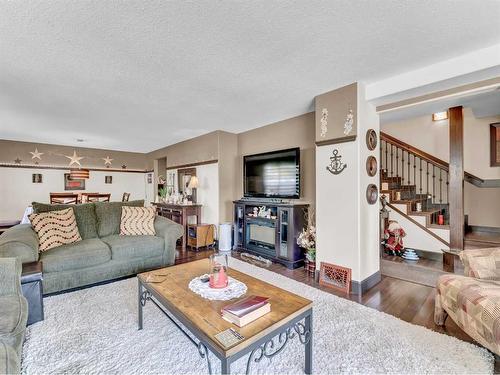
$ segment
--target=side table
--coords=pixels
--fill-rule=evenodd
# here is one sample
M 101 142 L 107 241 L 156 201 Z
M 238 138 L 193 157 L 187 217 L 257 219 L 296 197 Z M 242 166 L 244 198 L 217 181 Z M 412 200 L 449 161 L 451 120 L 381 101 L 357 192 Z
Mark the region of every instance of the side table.
M 43 297 L 43 288 L 42 284 L 43 276 L 42 262 L 32 262 L 23 264 L 21 278 L 21 284 L 22 292 L 28 303 L 28 325 L 44 320 Z

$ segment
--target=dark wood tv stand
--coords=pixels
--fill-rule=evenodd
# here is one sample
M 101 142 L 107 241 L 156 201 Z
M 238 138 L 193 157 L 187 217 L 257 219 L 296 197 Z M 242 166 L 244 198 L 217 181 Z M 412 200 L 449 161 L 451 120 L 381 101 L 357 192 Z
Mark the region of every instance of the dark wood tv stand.
M 304 261 L 304 252 L 296 243 L 297 237 L 306 224 L 305 217 L 309 204 L 285 202 L 273 199 L 247 199 L 234 201 L 234 212 L 233 249 L 252 253 L 282 264 L 289 268 L 296 268 L 302 266 Z M 271 213 L 268 217 L 254 215 L 254 209 L 264 206 Z

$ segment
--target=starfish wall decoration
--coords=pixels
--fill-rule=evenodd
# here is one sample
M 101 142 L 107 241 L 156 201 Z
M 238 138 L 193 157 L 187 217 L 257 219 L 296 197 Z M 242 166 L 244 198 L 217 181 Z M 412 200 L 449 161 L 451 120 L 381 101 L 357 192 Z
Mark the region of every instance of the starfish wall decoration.
M 30 152 L 31 155 L 32 153 L 32 159 L 37 159 L 41 160 L 41 157 L 44 153 L 39 152 L 37 148 L 36 147 L 34 152 Z
M 71 160 L 70 161 L 69 166 L 76 164 L 80 166 L 81 168 L 81 166 L 80 160 L 85 158 L 77 156 L 76 151 L 74 151 L 73 156 L 69 156 L 63 155 L 67 158 Z
M 115 159 L 112 159 L 108 156 L 107 156 L 104 158 L 101 159 L 104 160 L 104 165 L 108 168 L 112 165 L 112 161 Z

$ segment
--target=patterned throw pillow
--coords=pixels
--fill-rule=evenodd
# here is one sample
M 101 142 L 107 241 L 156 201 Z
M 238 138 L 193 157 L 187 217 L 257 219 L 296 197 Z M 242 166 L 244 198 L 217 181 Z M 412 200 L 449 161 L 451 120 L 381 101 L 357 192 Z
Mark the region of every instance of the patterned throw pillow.
M 62 210 L 29 215 L 32 226 L 39 238 L 39 251 L 41 252 L 63 245 L 81 241 L 82 239 L 79 233 L 73 208 L 69 208 Z
M 120 225 L 120 235 L 155 235 L 154 222 L 156 211 L 154 207 L 133 207 L 123 206 Z
M 479 257 L 475 257 L 469 260 L 470 272 L 472 277 L 485 280 L 500 280 L 500 254 L 496 253 L 492 253 L 487 256 Z

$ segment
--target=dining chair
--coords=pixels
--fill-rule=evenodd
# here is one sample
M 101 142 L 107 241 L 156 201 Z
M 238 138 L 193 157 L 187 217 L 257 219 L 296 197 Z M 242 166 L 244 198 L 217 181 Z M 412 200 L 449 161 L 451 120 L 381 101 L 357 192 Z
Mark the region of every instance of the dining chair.
M 77 204 L 78 202 L 78 194 L 74 193 L 50 193 L 50 203 L 53 204 Z
M 87 202 L 91 203 L 94 202 L 109 202 L 111 194 L 109 193 L 104 194 L 98 193 L 88 193 L 84 195 L 86 195 L 86 198 Z

